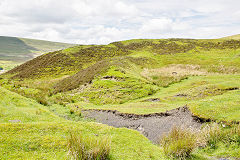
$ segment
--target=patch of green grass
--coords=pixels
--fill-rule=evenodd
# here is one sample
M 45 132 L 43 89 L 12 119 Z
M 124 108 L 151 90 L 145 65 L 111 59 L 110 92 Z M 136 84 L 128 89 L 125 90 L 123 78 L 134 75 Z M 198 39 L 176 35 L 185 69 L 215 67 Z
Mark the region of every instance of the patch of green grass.
M 93 81 L 93 83 L 90 88 L 79 94 L 79 96 L 86 98 L 91 102 L 95 104 L 113 104 L 120 103 L 120 104 L 128 101 L 134 99 L 147 96 L 156 92 L 157 87 L 153 85 L 142 82 L 141 81 L 137 79 L 126 78 L 123 80 L 116 81 L 112 80 L 99 80 Z
M 79 102 L 75 103 L 66 105 L 70 107 L 75 106 L 77 106 L 82 109 L 95 109 L 112 110 L 116 110 L 122 113 L 142 114 L 147 114 L 156 113 L 165 112 L 169 110 L 174 109 L 181 106 L 175 105 L 174 104 L 170 106 L 167 104 L 166 104 L 159 102 L 160 103 L 152 102 L 131 102 L 123 104 L 115 104 L 99 105 L 95 105 L 91 103 L 81 102 Z
M 123 129 L 118 129 L 97 123 L 87 122 L 75 122 L 64 119 L 66 117 L 60 118 L 56 114 L 62 114 L 59 112 L 65 110 L 59 106 L 55 106 L 55 115 L 47 109 L 49 108 L 39 104 L 35 101 L 21 96 L 1 88 L 0 93 L 4 97 L 0 99 L 0 142 L 0 158 L 3 159 L 68 159 L 67 138 L 70 132 L 80 131 L 85 136 L 90 136 L 105 135 L 111 137 L 112 141 L 111 146 L 111 151 L 112 159 L 135 159 L 140 156 L 145 159 L 161 159 L 162 155 L 161 149 L 154 145 L 145 137 L 136 131 L 122 128 Z M 10 120 L 21 120 L 19 121 L 8 121 Z M 51 105 L 49 109 L 53 109 Z
M 219 124 L 213 123 L 215 124 L 211 124 L 204 127 L 201 134 L 205 137 L 206 143 L 206 144 L 205 148 L 200 149 L 200 152 L 205 152 L 205 154 L 206 154 L 213 157 L 226 157 L 230 156 L 235 158 L 239 158 L 240 156 L 240 127 L 239 123 L 238 125 L 235 124 L 231 126 L 226 126 L 226 124 Z
M 39 123 L 17 124 L 0 124 L 0 147 L 0 157 L 3 159 L 39 159 L 37 158 L 46 159 L 68 159 L 67 138 L 69 136 L 69 132 L 74 131 L 82 132 L 84 136 L 109 136 L 112 140 L 110 154 L 111 152 L 112 159 L 154 159 L 158 160 L 163 158 L 162 150 L 156 146 L 151 143 L 148 139 L 136 131 L 131 130 L 122 128 L 123 129 L 118 129 L 104 125 L 89 122 L 87 123 L 80 122 L 76 123 L 70 122 L 52 123 Z
M 162 88 L 156 93 L 150 96 L 139 99 L 131 102 L 137 103 L 153 98 L 157 98 L 161 101 L 157 102 L 149 102 L 149 104 L 155 104 L 164 105 L 170 109 L 174 107 L 178 107 L 186 105 L 189 106 L 191 111 L 196 115 L 203 118 L 210 119 L 228 121 L 239 121 L 239 94 L 239 75 L 209 75 L 211 76 L 191 77 L 179 83 L 173 84 L 166 88 Z
M 226 126 L 226 124 L 221 124 L 213 123 L 211 124 L 206 124 L 201 130 L 195 131 L 194 130 L 175 127 L 166 135 L 160 139 L 160 144 L 163 148 L 164 153 L 170 158 L 185 159 L 195 159 L 195 155 L 196 156 L 200 154 L 205 156 L 203 157 L 199 159 L 204 159 L 204 157 L 207 159 L 226 158 L 224 157 L 239 158 L 240 156 L 240 142 L 240 125 L 235 124 L 231 126 Z
M 209 97 L 203 100 L 198 101 L 194 103 L 190 103 L 190 108 L 194 115 L 207 119 L 217 120 L 218 121 L 235 122 L 240 121 L 240 107 L 239 105 L 240 91 L 233 91 L 217 96 L 209 98 Z
M 44 121 L 48 122 L 55 121 L 61 121 L 61 118 L 58 117 L 49 111 L 48 108 L 39 104 L 35 101 L 34 100 L 23 97 L 15 93 L 9 91 L 1 87 L 0 88 L 0 92 L 1 96 L 0 103 L 0 123 L 7 123 L 11 121 L 19 121 L 23 123 L 26 122 L 40 122 Z

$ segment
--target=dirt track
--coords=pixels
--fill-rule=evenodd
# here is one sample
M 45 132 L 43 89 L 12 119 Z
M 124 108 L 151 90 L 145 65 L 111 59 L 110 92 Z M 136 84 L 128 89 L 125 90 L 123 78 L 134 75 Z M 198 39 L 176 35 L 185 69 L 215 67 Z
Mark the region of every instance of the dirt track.
M 182 107 L 163 113 L 159 113 L 143 115 L 126 114 L 115 111 L 93 110 L 87 110 L 83 111 L 83 115 L 88 118 L 92 118 L 96 120 L 97 122 L 105 124 L 116 127 L 124 127 L 137 130 L 144 135 L 150 140 L 155 143 L 158 143 L 159 138 L 165 133 L 169 132 L 173 126 L 179 126 L 187 128 L 200 129 L 200 128 L 202 124 L 197 118 L 193 117 L 191 113 L 188 109 L 187 107 Z

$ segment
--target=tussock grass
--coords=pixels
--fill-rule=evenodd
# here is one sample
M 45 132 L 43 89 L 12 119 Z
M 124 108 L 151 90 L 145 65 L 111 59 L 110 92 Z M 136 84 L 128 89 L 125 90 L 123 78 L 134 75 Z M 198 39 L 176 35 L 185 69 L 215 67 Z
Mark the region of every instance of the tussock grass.
M 96 137 L 84 136 L 80 133 L 75 133 L 70 133 L 70 136 L 68 140 L 68 146 L 70 154 L 74 157 L 75 160 L 108 160 L 110 159 L 111 141 L 109 137 Z
M 190 156 L 190 155 L 198 146 L 198 141 L 197 134 L 191 130 L 189 129 L 183 129 L 179 127 L 174 127 L 170 132 L 169 134 L 164 136 L 160 139 L 160 143 L 163 148 L 164 153 L 168 156 L 172 158 L 184 159 Z
M 237 157 L 240 157 L 239 151 L 240 143 L 240 124 L 234 124 L 230 127 L 225 124 L 211 123 L 213 124 L 208 124 L 203 128 L 199 131 L 195 131 L 188 129 L 183 129 L 179 127 L 174 127 L 167 135 L 163 136 L 160 140 L 160 144 L 163 148 L 164 154 L 170 158 L 185 159 L 192 157 L 191 156 L 191 155 L 194 151 L 198 149 L 202 149 L 205 151 L 211 150 L 213 152 L 219 150 L 228 150 L 229 154 L 233 154 Z M 231 149 L 235 147 L 235 150 Z
M 207 141 L 207 143 L 211 148 L 216 149 L 218 145 L 219 141 L 220 142 L 227 144 L 230 144 L 235 143 L 240 146 L 240 124 L 236 125 L 234 125 L 231 127 L 229 127 L 224 124 L 220 125 L 220 124 L 215 123 L 211 125 L 207 125 L 202 131 L 202 135 L 206 137 L 205 138 Z M 223 128 L 227 127 L 226 128 L 226 129 Z

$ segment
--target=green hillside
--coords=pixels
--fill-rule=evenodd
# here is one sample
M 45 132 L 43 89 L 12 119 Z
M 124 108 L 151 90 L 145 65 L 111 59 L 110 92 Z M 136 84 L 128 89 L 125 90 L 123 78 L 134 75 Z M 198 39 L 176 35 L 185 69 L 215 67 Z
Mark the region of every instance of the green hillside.
M 240 119 L 240 108 L 239 104 L 240 92 L 240 40 L 229 39 L 136 39 L 111 43 L 107 45 L 82 45 L 48 53 L 35 58 L 5 73 L 0 76 L 0 83 L 9 96 L 24 96 L 23 101 L 34 101 L 37 108 L 49 108 L 45 116 L 55 113 L 57 121 L 65 121 L 55 130 L 61 130 L 61 126 L 66 128 L 61 135 L 71 126 L 81 127 L 74 123 L 80 123 L 84 133 L 88 134 L 88 127 L 90 127 L 90 133 L 95 132 L 95 123 L 89 122 L 82 118 L 81 111 L 93 109 L 98 110 L 112 110 L 115 114 L 117 110 L 120 114 L 133 115 L 141 115 L 161 113 L 184 106 L 188 108 L 195 118 L 202 122 L 204 126 L 215 122 L 220 125 L 207 134 L 204 128 L 202 133 L 216 138 L 205 142 L 192 151 L 191 157 L 186 156 L 190 159 L 201 159 L 240 158 L 240 129 L 239 125 Z M 157 146 L 144 139 L 140 144 L 139 139 L 144 137 L 128 129 L 109 129 L 104 125 L 100 125 L 99 132 L 110 133 L 113 138 L 113 159 L 123 159 L 123 155 L 130 156 L 124 159 L 137 159 L 142 156 L 142 159 L 169 159 L 164 154 L 163 145 Z M 28 126 L 36 125 L 36 135 L 40 128 L 47 127 L 50 122 L 46 122 L 45 118 L 35 117 Z M 54 152 L 61 155 L 66 155 L 66 148 L 60 145 L 59 153 L 54 150 L 46 151 L 36 154 L 50 154 Z M 55 134 L 51 141 L 60 141 L 63 146 L 65 142 Z M 11 126 L 8 132 L 12 133 L 17 128 L 12 124 L 7 124 Z M 1 122 L 7 122 L 8 114 L 3 114 Z M 114 137 L 132 137 L 130 139 L 123 138 L 118 142 Z M 9 100 L 5 98 L 1 104 L 7 104 Z M 178 143 L 174 143 L 172 149 L 177 148 Z M 129 139 L 129 146 L 124 144 Z M 34 136 L 27 133 L 23 133 L 31 137 Z M 25 106 L 22 103 L 15 106 Z M 54 119 L 50 123 L 57 123 Z M 14 148 L 13 141 L 10 145 Z M 26 153 L 21 150 L 20 154 Z M 152 148 L 153 152 L 148 154 Z M 138 147 L 139 145 L 147 148 Z M 61 119 L 63 117 L 69 120 Z M 34 121 L 38 122 L 32 125 Z
M 88 103 L 94 105 L 94 107 L 101 108 L 105 105 L 122 105 L 123 106 L 129 102 L 136 101 L 141 102 L 143 98 L 148 98 L 154 96 L 163 100 L 162 105 L 172 107 L 176 104 L 186 103 L 185 100 L 193 100 L 194 103 L 204 99 L 210 96 L 218 96 L 228 92 L 228 88 L 239 88 L 238 80 L 240 71 L 240 41 L 236 40 L 204 40 L 184 39 L 146 40 L 134 40 L 119 42 L 115 42 L 108 45 L 90 46 L 78 46 L 59 51 L 53 52 L 40 56 L 17 67 L 6 73 L 4 77 L 10 77 L 14 79 L 9 87 L 15 85 L 14 91 L 31 98 L 38 98 L 39 95 L 49 95 L 39 98 L 49 103 Z M 177 84 L 185 88 L 180 90 L 189 96 L 175 97 L 174 96 L 180 94 L 177 89 L 172 95 L 174 97 L 159 97 L 157 95 Z M 193 83 L 198 79 L 198 82 L 191 90 L 184 84 Z M 27 93 L 31 89 L 35 93 Z M 145 112 L 152 112 L 150 108 Z M 138 112 L 139 107 L 133 112 Z M 221 81 L 217 82 L 220 76 Z M 147 105 L 151 106 L 151 102 Z M 117 109 L 113 106 L 112 109 Z M 80 106 L 85 107 L 85 105 Z
M 14 37 L 10 37 L 0 36 L 0 66 L 2 66 L 6 69 L 8 69 L 12 67 L 12 65 L 14 65 L 22 63 L 34 58 L 35 57 L 48 52 L 70 47 L 74 45 L 72 44 L 54 42 L 39 40 L 22 38 Z

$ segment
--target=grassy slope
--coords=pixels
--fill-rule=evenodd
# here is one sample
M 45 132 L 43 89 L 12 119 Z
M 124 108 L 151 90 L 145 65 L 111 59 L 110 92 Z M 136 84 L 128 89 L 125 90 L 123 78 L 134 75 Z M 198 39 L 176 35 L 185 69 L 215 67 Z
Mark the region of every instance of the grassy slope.
M 73 46 L 73 44 L 62 43 L 54 42 L 40 40 L 21 38 L 0 36 L 0 66 L 4 67 L 5 70 L 8 70 L 19 64 L 31 59 L 39 55 L 44 53 L 61 49 L 66 48 Z
M 140 156 L 144 159 L 150 159 L 149 155 L 154 159 L 162 159 L 162 153 L 161 149 L 151 143 L 142 135 L 136 131 L 125 129 L 118 129 L 91 122 L 77 122 L 66 120 L 55 115 L 49 111 L 47 107 L 41 105 L 32 100 L 11 92 L 3 88 L 0 88 L 0 92 L 3 97 L 0 100 L 0 158 L 3 159 L 68 159 L 66 144 L 66 137 L 68 137 L 69 131 L 80 131 L 88 135 L 109 135 L 112 139 L 112 155 L 113 159 L 132 159 Z M 9 120 L 21 120 L 20 123 L 9 122 Z
M 113 109 L 123 112 L 142 114 L 146 113 L 161 112 L 185 105 L 189 105 L 193 112 L 197 115 L 207 118 L 222 119 L 225 113 L 221 116 L 211 117 L 217 115 L 222 108 L 219 103 L 215 103 L 211 101 L 206 101 L 212 109 L 201 107 L 204 101 L 212 97 L 219 97 L 219 101 L 223 101 L 229 96 L 230 92 L 237 97 L 238 93 L 237 89 L 240 87 L 238 82 L 240 70 L 240 61 L 239 57 L 240 51 L 240 41 L 232 40 L 202 40 L 170 39 L 168 40 L 132 40 L 112 43 L 105 46 L 79 46 L 48 54 L 41 56 L 18 67 L 8 72 L 5 76 L 13 76 L 17 81 L 13 81 L 3 82 L 10 91 L 14 84 L 13 90 L 27 97 L 35 97 L 41 94 L 50 96 L 42 97 L 49 103 L 54 103 L 67 104 L 71 106 L 77 105 L 83 108 Z M 142 102 L 152 97 L 152 98 L 160 98 L 160 102 Z M 226 103 L 238 109 L 237 105 L 233 105 L 239 103 L 235 97 L 233 101 Z M 230 116 L 225 120 L 239 120 L 238 116 Z M 231 91 L 231 88 L 236 88 L 237 91 Z M 177 72 L 177 75 L 172 75 L 172 72 Z M 206 114 L 211 110 L 212 114 Z M 18 79 L 23 77 L 24 81 Z M 228 112 L 235 112 L 235 110 L 231 110 Z

